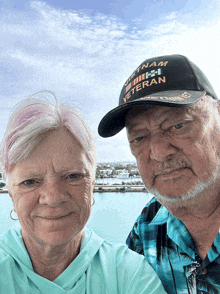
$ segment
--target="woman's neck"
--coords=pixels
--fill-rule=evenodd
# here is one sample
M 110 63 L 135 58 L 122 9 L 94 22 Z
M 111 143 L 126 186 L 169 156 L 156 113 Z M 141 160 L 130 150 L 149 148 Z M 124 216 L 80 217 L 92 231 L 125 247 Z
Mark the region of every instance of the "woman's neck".
M 34 239 L 23 236 L 24 241 L 25 245 L 30 257 L 34 271 L 34 272 L 43 277 L 51 281 L 54 281 L 71 263 L 77 256 L 79 254 L 82 236 L 82 232 L 81 232 L 67 243 L 55 246 L 53 245 L 43 243 L 43 244 L 39 243 Z

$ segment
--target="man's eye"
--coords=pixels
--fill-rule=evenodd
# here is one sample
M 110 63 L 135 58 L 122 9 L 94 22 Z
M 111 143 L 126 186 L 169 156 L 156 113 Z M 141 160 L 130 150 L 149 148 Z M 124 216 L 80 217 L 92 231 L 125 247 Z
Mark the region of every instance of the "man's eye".
M 134 140 L 136 142 L 141 142 L 139 141 L 143 140 L 144 137 L 142 136 L 143 137 L 139 137 Z
M 74 179 L 78 177 L 80 175 L 74 174 L 70 174 L 69 177 L 70 179 Z
M 183 123 L 178 123 L 180 124 L 177 124 L 173 127 L 176 129 L 181 129 L 183 127 Z

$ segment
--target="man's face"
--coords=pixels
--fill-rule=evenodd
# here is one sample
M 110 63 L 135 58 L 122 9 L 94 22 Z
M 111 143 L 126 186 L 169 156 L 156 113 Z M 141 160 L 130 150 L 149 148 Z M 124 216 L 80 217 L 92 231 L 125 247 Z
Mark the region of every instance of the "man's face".
M 196 188 L 199 192 L 216 180 L 219 166 L 220 136 L 219 132 L 220 128 L 220 119 L 217 106 L 213 106 L 207 107 L 209 102 L 203 101 L 196 106 L 191 108 L 174 108 L 157 106 L 153 108 L 143 110 L 143 107 L 136 107 L 131 109 L 126 116 L 126 122 L 127 134 L 132 154 L 136 157 L 137 162 L 140 174 L 147 189 L 154 191 L 160 195 L 164 195 L 169 200 L 174 201 L 183 197 L 188 198 L 185 196 Z

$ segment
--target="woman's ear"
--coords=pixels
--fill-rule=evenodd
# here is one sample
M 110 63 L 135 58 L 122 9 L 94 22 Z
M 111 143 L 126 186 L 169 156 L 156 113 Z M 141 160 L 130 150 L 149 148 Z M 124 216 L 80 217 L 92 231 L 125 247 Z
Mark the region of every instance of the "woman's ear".
M 14 199 L 12 194 L 10 190 L 9 189 L 8 193 L 11 199 L 13 204 L 14 209 L 15 213 L 16 211 L 14 203 Z
M 8 191 L 8 193 L 12 201 L 13 201 L 13 197 L 10 191 Z

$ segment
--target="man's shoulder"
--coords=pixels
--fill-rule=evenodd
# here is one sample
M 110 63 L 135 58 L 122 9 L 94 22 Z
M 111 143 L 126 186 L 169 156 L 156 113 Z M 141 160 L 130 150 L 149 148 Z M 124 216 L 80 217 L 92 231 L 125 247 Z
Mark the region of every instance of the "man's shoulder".
M 155 199 L 157 198 L 152 198 L 147 204 L 142 211 L 139 217 L 138 221 L 142 223 L 151 223 L 154 218 L 158 212 L 161 207 L 161 204 Z
M 164 214 L 160 215 L 160 209 L 164 209 L 162 205 L 154 198 L 150 200 L 150 201 L 144 208 L 141 213 L 134 225 L 126 241 L 127 244 L 129 248 L 139 253 L 140 254 L 144 254 L 144 250 L 143 245 L 148 243 L 155 242 L 155 239 L 159 230 L 163 229 L 163 231 L 166 230 L 166 221 L 163 215 Z

